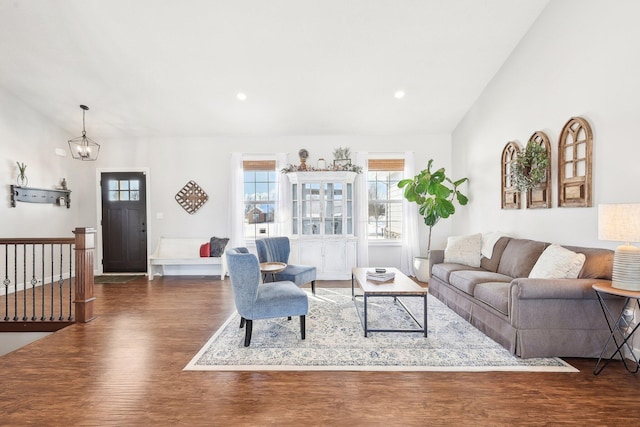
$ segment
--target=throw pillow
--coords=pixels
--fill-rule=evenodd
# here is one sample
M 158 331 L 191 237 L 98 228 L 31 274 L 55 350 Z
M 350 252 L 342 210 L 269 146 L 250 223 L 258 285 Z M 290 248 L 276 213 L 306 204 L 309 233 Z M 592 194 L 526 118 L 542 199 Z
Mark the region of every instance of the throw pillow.
M 229 240 L 228 238 L 222 238 L 212 237 L 210 240 L 210 257 L 221 257 L 227 244 Z
M 529 278 L 543 278 L 554 279 L 577 278 L 586 259 L 584 254 L 573 252 L 557 244 L 553 244 L 545 249 L 535 264 L 529 275 Z
M 456 263 L 474 267 L 480 267 L 481 259 L 482 237 L 481 233 L 462 236 L 453 236 L 448 238 L 447 245 L 444 254 L 444 262 L 449 263 Z
M 210 257 L 210 243 L 205 243 L 200 246 L 200 257 Z
M 493 232 L 482 233 L 482 247 L 481 252 L 484 257 L 491 259 L 493 255 L 493 251 L 494 247 L 497 242 L 501 237 L 506 236 L 506 233 L 499 231 Z

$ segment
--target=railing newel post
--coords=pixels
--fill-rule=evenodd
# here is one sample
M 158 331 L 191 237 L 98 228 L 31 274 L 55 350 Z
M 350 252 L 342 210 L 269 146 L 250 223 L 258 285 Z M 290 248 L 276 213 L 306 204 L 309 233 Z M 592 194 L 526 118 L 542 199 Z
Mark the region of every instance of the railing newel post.
M 85 323 L 94 319 L 93 309 L 94 295 L 94 256 L 96 229 L 92 228 L 84 228 L 78 227 L 73 232 L 75 236 L 75 314 L 76 322 L 81 322 Z

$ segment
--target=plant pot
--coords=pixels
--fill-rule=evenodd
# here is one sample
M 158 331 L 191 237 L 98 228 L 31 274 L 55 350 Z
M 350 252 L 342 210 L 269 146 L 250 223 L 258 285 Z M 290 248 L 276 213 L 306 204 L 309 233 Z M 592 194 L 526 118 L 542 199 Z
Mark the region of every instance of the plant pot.
M 413 264 L 414 272 L 418 281 L 423 282 L 428 282 L 430 278 L 430 266 L 428 257 L 413 257 Z
M 23 174 L 19 174 L 17 177 L 17 185 L 21 187 L 26 187 L 28 184 L 28 180 L 27 176 Z

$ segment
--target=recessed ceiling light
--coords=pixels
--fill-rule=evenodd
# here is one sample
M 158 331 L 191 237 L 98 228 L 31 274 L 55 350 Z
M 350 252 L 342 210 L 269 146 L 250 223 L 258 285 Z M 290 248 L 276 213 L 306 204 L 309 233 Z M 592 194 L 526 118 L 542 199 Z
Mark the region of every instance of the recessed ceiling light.
M 238 92 L 236 96 L 238 100 L 243 101 L 245 101 L 247 99 L 247 95 L 245 93 L 241 92 Z
M 396 99 L 400 99 L 404 98 L 405 94 L 406 93 L 402 90 L 398 90 L 394 92 L 394 96 Z

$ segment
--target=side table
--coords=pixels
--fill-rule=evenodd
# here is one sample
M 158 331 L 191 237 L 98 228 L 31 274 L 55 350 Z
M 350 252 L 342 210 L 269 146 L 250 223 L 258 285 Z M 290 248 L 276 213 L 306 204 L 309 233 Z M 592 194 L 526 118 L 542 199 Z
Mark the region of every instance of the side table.
M 604 315 L 611 333 L 606 343 L 594 368 L 594 374 L 598 375 L 617 354 L 619 354 L 627 371 L 631 373 L 637 373 L 640 367 L 640 363 L 634 353 L 629 341 L 640 326 L 640 322 L 629 332 L 625 331 L 629 325 L 624 318 L 624 312 L 627 307 L 630 300 L 635 300 L 635 305 L 640 311 L 640 292 L 636 291 L 631 291 L 612 287 L 610 283 L 599 283 L 592 286 L 596 293 Z M 607 305 L 603 296 L 604 294 L 615 295 L 625 298 L 625 302 L 620 312 L 617 316 L 613 314 Z M 629 366 L 622 352 L 622 348 L 626 348 L 633 359 L 635 365 Z M 608 358 L 603 357 L 612 340 L 615 343 L 616 349 L 612 355 Z M 630 308 L 635 308 L 633 303 Z
M 266 282 L 267 274 L 271 274 L 272 278 L 272 281 L 275 281 L 275 274 L 281 272 L 287 267 L 287 263 L 277 262 L 265 262 L 260 264 L 260 270 L 263 276 L 263 283 Z

